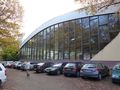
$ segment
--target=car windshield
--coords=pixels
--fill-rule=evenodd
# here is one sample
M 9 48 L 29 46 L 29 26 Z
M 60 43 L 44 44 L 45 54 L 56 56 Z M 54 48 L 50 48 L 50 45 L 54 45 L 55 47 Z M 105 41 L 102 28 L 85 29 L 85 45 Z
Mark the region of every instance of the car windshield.
M 37 62 L 32 62 L 29 64 L 37 64 Z
M 120 70 L 120 63 L 119 65 L 115 65 L 113 68 L 113 70 Z
M 53 67 L 59 67 L 63 64 L 61 63 L 53 65 Z
M 40 63 L 36 64 L 42 66 L 44 63 Z
M 69 63 L 64 67 L 75 67 L 75 63 Z
M 95 68 L 97 66 L 94 64 L 86 64 L 82 67 L 85 68 Z

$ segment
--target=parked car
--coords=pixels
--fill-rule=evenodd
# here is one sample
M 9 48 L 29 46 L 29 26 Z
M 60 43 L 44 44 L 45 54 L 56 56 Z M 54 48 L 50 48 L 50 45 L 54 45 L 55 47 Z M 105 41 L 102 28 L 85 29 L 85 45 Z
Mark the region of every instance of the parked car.
M 0 63 L 0 86 L 2 86 L 6 81 L 7 80 L 6 71 L 5 67 Z
M 21 67 L 21 70 L 25 71 L 26 70 L 33 70 L 34 69 L 34 65 L 38 64 L 37 63 L 36 61 L 31 61 L 27 62 L 24 62 Z
M 21 68 L 19 68 L 23 71 L 27 70 L 25 68 L 26 64 L 24 62 L 22 65 L 21 63 Z
M 112 82 L 115 83 L 115 82 L 118 83 L 116 82 L 120 83 L 120 64 L 118 64 L 114 66 L 112 70 Z
M 39 63 L 37 64 L 36 73 L 40 73 L 44 72 L 45 69 L 52 66 L 54 63 L 50 62 L 42 62 L 44 63 Z
M 83 63 L 79 62 L 69 62 L 71 63 L 67 63 L 64 68 L 63 70 L 64 76 L 69 76 L 73 75 L 74 76 L 78 76 L 76 77 L 80 76 L 80 70 L 83 65 Z
M 64 67 L 67 63 L 68 62 L 64 62 L 62 63 L 55 64 L 51 67 L 49 67 L 45 69 L 45 72 L 48 74 L 58 75 L 63 73 L 63 69 Z
M 17 69 L 18 64 L 22 62 L 19 61 L 15 61 L 13 65 L 13 68 L 16 69 Z
M 91 64 L 87 64 L 83 65 L 83 66 L 80 71 L 80 76 L 83 77 L 88 77 L 99 78 L 97 79 L 101 80 L 103 76 L 108 76 L 109 74 L 109 69 L 106 65 L 99 63 L 89 63 Z
M 17 64 L 16 69 L 21 70 L 21 67 L 23 63 L 21 62 Z
M 14 62 L 12 61 L 6 61 L 5 67 L 10 68 L 12 68 L 12 66 Z

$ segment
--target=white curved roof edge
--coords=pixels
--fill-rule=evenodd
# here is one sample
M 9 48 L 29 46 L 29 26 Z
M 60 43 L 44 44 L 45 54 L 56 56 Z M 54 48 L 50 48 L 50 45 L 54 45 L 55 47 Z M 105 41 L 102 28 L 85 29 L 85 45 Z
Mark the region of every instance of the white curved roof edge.
M 42 30 L 48 27 L 57 23 L 58 23 L 70 20 L 78 18 L 81 18 L 89 16 L 94 16 L 87 13 L 84 11 L 74 10 L 76 11 L 73 11 L 69 13 L 65 14 L 61 16 L 56 17 L 50 20 L 43 24 L 34 31 L 21 43 L 20 48 L 31 38 L 36 34 Z M 118 11 L 120 7 L 120 4 L 114 4 L 116 5 L 112 5 L 106 8 L 101 8 L 103 9 L 99 10 L 100 11 L 95 14 L 96 15 L 98 15 L 108 13 L 113 13 Z

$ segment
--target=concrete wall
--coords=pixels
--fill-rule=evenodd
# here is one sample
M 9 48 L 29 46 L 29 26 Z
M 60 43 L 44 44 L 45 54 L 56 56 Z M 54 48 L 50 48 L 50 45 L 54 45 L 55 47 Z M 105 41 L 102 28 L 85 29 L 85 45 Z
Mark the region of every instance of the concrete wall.
M 111 41 L 108 45 L 97 54 L 92 58 L 92 61 L 120 61 L 120 32 L 116 37 L 116 38 Z

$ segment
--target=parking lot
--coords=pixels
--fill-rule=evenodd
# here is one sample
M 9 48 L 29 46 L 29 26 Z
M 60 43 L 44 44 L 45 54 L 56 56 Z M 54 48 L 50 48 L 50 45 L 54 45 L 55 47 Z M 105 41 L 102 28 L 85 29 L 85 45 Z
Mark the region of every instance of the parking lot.
M 30 77 L 29 79 L 26 75 L 26 72 L 18 70 L 12 69 L 7 69 L 7 72 L 8 80 L 1 90 L 120 90 L 120 85 L 114 84 L 111 82 L 110 77 L 107 77 L 101 80 L 101 81 L 94 79 L 85 79 L 73 77 L 65 77 L 62 75 L 56 76 L 46 75 L 45 73 L 39 74 L 34 73 L 34 71 L 29 71 L 30 75 Z

